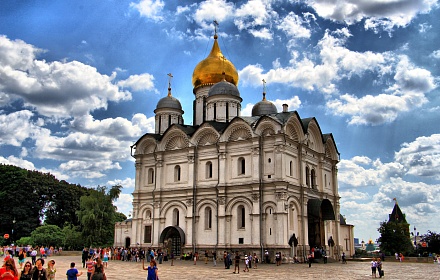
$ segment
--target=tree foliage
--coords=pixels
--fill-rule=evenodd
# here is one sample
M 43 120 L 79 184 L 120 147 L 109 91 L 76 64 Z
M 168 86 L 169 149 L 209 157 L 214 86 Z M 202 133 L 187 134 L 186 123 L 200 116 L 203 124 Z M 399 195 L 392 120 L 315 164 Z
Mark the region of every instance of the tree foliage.
M 422 236 L 422 241 L 426 242 L 427 243 L 427 247 L 421 249 L 424 251 L 429 253 L 433 253 L 440 254 L 440 234 L 428 230 L 427 234 L 423 235 Z
M 37 228 L 37 229 L 32 232 L 31 237 L 35 245 L 51 246 L 55 246 L 60 247 L 63 243 L 64 238 L 64 234 L 62 231 L 58 226 L 54 225 L 44 225 Z
M 381 235 L 378 240 L 380 243 L 380 250 L 388 254 L 401 253 L 403 253 L 405 256 L 414 250 L 411 242 L 409 228 L 409 224 L 402 222 L 387 222 L 385 221 L 380 224 L 380 228 L 378 230 Z
M 0 238 L 0 245 L 5 245 L 19 240 L 24 243 L 31 241 L 33 245 L 52 245 L 75 249 L 81 248 L 86 240 L 87 245 L 96 244 L 109 245 L 113 243 L 114 229 L 114 223 L 127 218 L 121 213 L 117 213 L 113 203 L 120 195 L 122 186 L 118 185 L 112 187 L 107 191 L 106 187 L 99 187 L 95 189 L 91 189 L 56 179 L 52 174 L 35 171 L 31 171 L 10 165 L 0 164 L 0 237 L 8 233 L 11 237 L 5 240 Z M 54 232 L 45 237 L 39 232 L 51 230 Z M 50 225 L 63 226 L 63 230 L 48 227 Z M 21 239 L 27 237 L 31 239 Z M 50 242 L 47 237 L 51 238 Z
M 80 208 L 77 212 L 78 218 L 81 224 L 83 238 L 86 246 L 103 246 L 112 244 L 114 239 L 114 224 L 120 216 L 116 214 L 116 209 L 112 203 L 119 196 L 122 186 L 116 185 L 107 190 L 106 186 L 98 186 L 95 191 L 90 192 L 90 195 L 81 197 L 80 202 Z

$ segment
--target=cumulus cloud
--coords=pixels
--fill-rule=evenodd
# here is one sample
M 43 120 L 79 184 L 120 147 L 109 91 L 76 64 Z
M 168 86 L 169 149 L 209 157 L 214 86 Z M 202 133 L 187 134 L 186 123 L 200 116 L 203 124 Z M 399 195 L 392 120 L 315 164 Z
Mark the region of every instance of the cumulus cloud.
M 234 6 L 232 3 L 229 3 L 224 0 L 209 0 L 201 3 L 195 12 L 193 18 L 195 22 L 203 28 L 211 26 L 213 21 L 216 20 L 219 22 L 222 22 L 229 18 L 233 16 Z
M 22 99 L 25 105 L 34 108 L 40 114 L 44 116 L 60 118 L 83 115 L 97 109 L 106 109 L 109 101 L 131 100 L 130 92 L 120 90 L 118 86 L 112 83 L 116 75 L 109 76 L 100 74 L 95 68 L 77 61 L 67 62 L 36 60 L 36 55 L 42 51 L 20 40 L 11 41 L 4 36 L 0 36 L 0 91 L 8 95 L 10 99 Z
M 234 21 L 235 24 L 239 30 L 249 29 L 253 29 L 258 26 L 266 25 L 270 22 L 272 18 L 271 7 L 264 2 L 260 0 L 250 0 L 239 7 L 235 10 Z
M 366 95 L 360 98 L 350 94 L 344 94 L 337 98 L 327 102 L 327 107 L 332 114 L 350 116 L 349 124 L 364 125 L 377 125 L 394 121 L 402 112 L 407 112 L 416 108 L 420 107 L 428 101 L 425 94 L 436 88 L 435 79 L 428 70 L 417 67 L 410 62 L 407 56 L 400 56 L 399 61 L 395 67 L 394 84 L 383 92 L 377 95 Z
M 119 82 L 117 84 L 121 87 L 126 87 L 130 88 L 134 91 L 153 90 L 155 90 L 154 83 L 154 78 L 151 74 L 145 73 L 146 74 L 137 75 L 133 75 L 128 78 L 129 79 L 118 81 Z
M 0 146 L 3 145 L 21 146 L 22 143 L 25 139 L 33 137 L 39 134 L 43 129 L 38 123 L 31 120 L 34 115 L 31 111 L 27 110 L 21 110 L 8 114 L 4 114 L 0 115 L 0 123 L 2 124 L 0 127 Z
M 114 204 L 117 208 L 117 211 L 123 213 L 129 218 L 132 213 L 133 205 L 132 207 L 133 197 L 131 194 L 127 194 L 121 193 L 119 197 L 114 203 Z
M 129 6 L 137 10 L 140 14 L 142 16 L 146 18 L 151 19 L 154 21 L 159 22 L 163 20 L 163 15 L 161 14 L 165 4 L 163 1 L 159 0 L 142 0 L 138 3 L 131 2 Z
M 85 178 L 89 179 L 100 178 L 106 175 L 104 172 L 113 169 L 121 169 L 120 164 L 111 160 L 101 160 L 97 159 L 93 161 L 82 160 L 78 160 L 72 160 L 62 163 L 59 168 L 60 170 L 69 174 L 73 177 Z
M 135 181 L 134 178 L 126 178 L 122 180 L 120 179 L 119 179 L 108 181 L 106 185 L 111 186 L 120 185 L 125 189 L 134 189 L 135 185 Z
M 384 0 L 370 1 L 372 0 L 359 0 L 355 1 L 351 0 L 332 1 L 322 0 L 305 0 L 312 7 L 313 7 L 318 15 L 324 18 L 340 22 L 344 22 L 350 25 L 365 19 L 365 28 L 367 29 L 391 31 L 395 27 L 405 27 L 419 14 L 427 13 L 436 6 L 437 0 L 417 0 L 413 1 L 401 0 L 392 1 Z

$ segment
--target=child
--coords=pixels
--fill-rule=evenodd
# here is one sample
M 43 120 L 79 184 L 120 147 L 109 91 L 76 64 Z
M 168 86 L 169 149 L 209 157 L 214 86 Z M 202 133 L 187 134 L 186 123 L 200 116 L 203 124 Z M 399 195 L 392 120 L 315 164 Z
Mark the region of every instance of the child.
M 244 268 L 243 272 L 249 272 L 249 259 L 247 255 L 245 255 L 245 260 L 244 258 L 245 266 L 245 270 Z
M 92 256 L 88 256 L 88 259 L 86 263 L 87 271 L 87 280 L 90 280 L 91 278 L 91 277 L 93 270 L 95 262 L 94 263 L 93 258 Z
M 48 263 L 47 273 L 48 277 L 48 280 L 55 280 L 56 268 L 54 268 L 55 262 L 54 260 L 50 260 Z
M 67 279 L 68 280 L 77 280 L 77 276 L 78 277 L 82 275 L 82 272 L 77 272 L 79 271 L 75 268 L 75 264 L 73 261 L 70 266 L 70 269 L 66 271 Z

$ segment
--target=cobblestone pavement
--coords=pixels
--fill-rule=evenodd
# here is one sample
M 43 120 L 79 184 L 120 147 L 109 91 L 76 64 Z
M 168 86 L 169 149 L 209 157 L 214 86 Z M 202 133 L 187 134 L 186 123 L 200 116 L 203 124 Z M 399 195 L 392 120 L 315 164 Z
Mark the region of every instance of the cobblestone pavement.
M 225 269 L 223 263 L 219 263 L 214 267 L 212 261 L 205 265 L 203 261 L 198 261 L 196 266 L 193 262 L 176 260 L 173 267 L 169 261 L 162 264 L 158 264 L 159 277 L 161 280 L 174 279 L 178 280 L 195 279 L 202 279 L 206 280 L 215 279 L 250 279 L 254 280 L 259 279 L 274 279 L 278 280 L 289 279 L 336 279 L 340 280 L 351 279 L 372 279 L 371 271 L 369 262 L 349 262 L 346 264 L 337 263 L 313 264 L 310 269 L 307 264 L 283 264 L 279 267 L 274 264 L 259 264 L 258 269 L 250 269 L 250 272 L 243 272 L 244 265 L 240 264 L 241 270 L 239 274 L 233 274 L 233 267 L 230 269 Z M 385 279 L 440 279 L 440 266 L 436 263 L 412 263 L 384 262 L 383 267 L 385 274 Z M 115 261 L 110 261 L 106 273 L 108 280 L 145 280 L 148 272 L 142 270 L 142 263 Z M 78 269 L 84 273 L 77 279 L 82 280 L 87 280 L 86 269 L 82 267 L 81 256 L 54 256 L 46 260 L 54 259 L 56 263 L 55 267 L 57 268 L 56 279 L 66 279 L 65 273 L 69 267 L 71 262 L 75 262 Z

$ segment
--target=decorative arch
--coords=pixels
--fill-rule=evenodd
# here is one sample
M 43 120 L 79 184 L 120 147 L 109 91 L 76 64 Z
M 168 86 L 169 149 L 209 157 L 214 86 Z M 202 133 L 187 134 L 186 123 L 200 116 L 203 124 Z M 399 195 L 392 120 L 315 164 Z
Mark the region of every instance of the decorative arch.
M 166 132 L 161 142 L 160 146 L 161 150 L 172 150 L 185 148 L 190 146 L 190 143 L 187 135 L 177 126 L 173 126 Z
M 248 213 L 252 213 L 252 200 L 246 197 L 236 197 L 232 199 L 231 199 L 227 205 L 225 210 L 226 210 L 227 215 L 230 215 L 233 207 L 237 204 L 242 203 L 246 205 L 250 212 Z
M 308 138 L 308 142 L 307 143 L 310 149 L 314 150 L 320 153 L 324 153 L 323 137 L 322 136 L 320 128 L 317 122 L 313 117 L 308 123 L 307 128 Z
M 250 130 L 244 125 L 238 125 L 240 126 L 235 126 L 235 127 L 231 129 L 228 139 L 228 141 L 246 140 L 252 137 L 252 134 Z
M 156 141 L 153 139 L 149 137 L 145 139 L 144 139 L 138 144 L 136 148 L 135 155 L 153 153 L 156 147 Z
M 257 134 L 263 136 L 275 135 L 277 131 L 281 130 L 281 126 L 271 118 L 266 116 L 263 116 L 258 122 L 255 129 L 255 134 Z
M 161 208 L 160 214 L 160 218 L 165 218 L 165 214 L 171 209 L 174 207 L 181 208 L 179 209 L 183 211 L 182 212 L 186 217 L 187 206 L 182 202 L 178 200 L 172 200 L 168 202 Z
M 326 244 L 325 241 L 325 233 L 324 220 L 335 220 L 335 214 L 333 206 L 329 200 L 327 199 L 322 200 L 318 199 L 310 199 L 307 203 L 307 209 L 308 231 L 308 239 L 310 247 L 320 247 Z
M 339 159 L 339 154 L 336 147 L 335 143 L 331 134 L 327 134 L 326 136 L 325 134 L 325 155 L 327 158 L 331 158 L 333 160 L 338 161 Z

